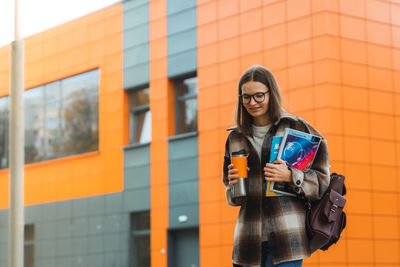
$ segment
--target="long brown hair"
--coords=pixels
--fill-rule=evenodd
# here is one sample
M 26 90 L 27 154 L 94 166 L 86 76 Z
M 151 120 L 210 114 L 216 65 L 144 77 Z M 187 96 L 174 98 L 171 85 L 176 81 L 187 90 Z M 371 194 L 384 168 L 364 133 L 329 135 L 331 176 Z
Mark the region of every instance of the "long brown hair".
M 238 87 L 238 99 L 236 109 L 236 122 L 239 132 L 240 132 L 247 136 L 253 136 L 252 125 L 254 122 L 254 118 L 248 113 L 242 102 L 241 97 L 239 97 L 242 93 L 242 85 L 250 81 L 254 81 L 263 83 L 269 90 L 269 98 L 268 109 L 267 111 L 272 123 L 276 122 L 280 118 L 281 114 L 281 96 L 279 87 L 274 76 L 271 71 L 262 66 L 258 65 L 254 65 L 245 71 L 242 75 L 239 81 Z

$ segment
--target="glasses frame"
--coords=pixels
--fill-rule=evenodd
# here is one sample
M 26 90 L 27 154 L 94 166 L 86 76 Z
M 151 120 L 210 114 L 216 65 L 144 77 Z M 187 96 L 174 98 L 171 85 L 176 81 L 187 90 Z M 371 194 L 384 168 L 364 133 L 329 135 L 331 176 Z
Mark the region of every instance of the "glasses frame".
M 268 92 L 269 94 L 269 90 L 265 92 L 258 92 L 254 94 L 250 95 L 251 94 L 240 94 L 239 97 L 240 101 L 244 104 L 250 104 L 251 102 L 252 97 L 256 103 L 261 103 L 265 101 L 265 96 Z M 263 94 L 263 99 L 260 101 L 256 100 L 255 96 L 258 94 Z M 243 100 L 243 96 L 248 96 L 250 97 L 248 102 L 246 102 Z

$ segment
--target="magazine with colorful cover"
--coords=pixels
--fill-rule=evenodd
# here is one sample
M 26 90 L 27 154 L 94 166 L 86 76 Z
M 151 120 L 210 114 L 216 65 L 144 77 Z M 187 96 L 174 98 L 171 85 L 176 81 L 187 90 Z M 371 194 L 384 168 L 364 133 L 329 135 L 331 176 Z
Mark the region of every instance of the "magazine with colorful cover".
M 286 128 L 281 142 L 279 147 L 279 151 L 277 157 L 278 158 L 286 162 L 287 166 L 295 168 L 301 170 L 305 170 L 311 167 L 313 162 L 319 146 L 322 139 L 321 137 L 296 130 L 288 128 Z M 296 196 L 296 194 L 292 187 L 288 183 L 272 182 L 271 181 L 270 190 L 274 192 L 292 196 Z

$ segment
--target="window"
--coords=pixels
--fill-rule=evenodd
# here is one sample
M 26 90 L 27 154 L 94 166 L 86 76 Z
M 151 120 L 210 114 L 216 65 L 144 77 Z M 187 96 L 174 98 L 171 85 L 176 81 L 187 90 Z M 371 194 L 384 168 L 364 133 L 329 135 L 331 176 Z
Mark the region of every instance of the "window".
M 29 224 L 24 226 L 24 267 L 34 267 L 34 256 L 35 252 L 34 247 L 34 241 L 35 237 L 34 226 L 33 224 Z
M 180 134 L 198 131 L 197 130 L 197 104 L 198 82 L 197 77 L 189 77 L 191 78 L 179 79 L 175 80 L 176 100 L 176 133 Z
M 131 262 L 130 267 L 150 267 L 150 211 L 145 211 L 143 212 L 137 212 L 131 214 L 131 227 L 130 225 L 131 231 L 131 245 L 130 256 Z
M 94 70 L 87 72 L 24 91 L 25 118 L 25 163 L 32 163 L 77 154 L 94 151 L 98 150 L 98 100 L 99 70 Z M 2 97 L 0 100 L 0 168 L 8 168 L 9 120 L 9 97 Z
M 145 143 L 151 141 L 151 116 L 149 102 L 150 92 L 149 88 L 144 88 L 140 89 L 136 89 L 131 91 L 129 96 L 130 100 L 130 143 Z
M 98 150 L 98 100 L 99 70 L 95 70 L 27 90 L 24 94 L 25 108 L 25 163 L 31 163 Z
M 0 98 L 0 168 L 3 169 L 8 167 L 9 149 L 9 106 L 8 108 L 9 102 L 9 97 L 4 97 Z

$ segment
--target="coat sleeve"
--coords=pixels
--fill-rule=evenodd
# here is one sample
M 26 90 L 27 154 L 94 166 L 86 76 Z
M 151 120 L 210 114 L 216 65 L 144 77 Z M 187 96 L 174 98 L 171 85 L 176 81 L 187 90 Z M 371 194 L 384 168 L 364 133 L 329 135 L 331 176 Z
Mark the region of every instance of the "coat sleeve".
M 330 180 L 330 169 L 328 147 L 327 141 L 323 138 L 321 142 L 311 168 L 303 171 L 293 168 L 289 167 L 292 173 L 292 185 L 298 194 L 303 194 L 307 199 L 312 200 L 316 200 L 321 198 L 328 187 Z M 304 130 L 307 132 L 316 135 L 321 136 L 321 134 L 305 121 L 302 121 L 306 129 Z
M 232 198 L 231 194 L 231 190 L 232 186 L 229 184 L 228 173 L 228 166 L 231 164 L 229 146 L 229 135 L 228 137 L 225 146 L 225 150 L 223 168 L 223 175 L 222 179 L 223 183 L 225 186 L 225 194 L 227 203 L 232 206 L 239 206 L 243 203 L 236 202 L 234 198 Z

